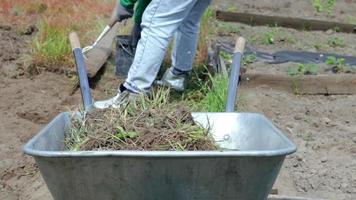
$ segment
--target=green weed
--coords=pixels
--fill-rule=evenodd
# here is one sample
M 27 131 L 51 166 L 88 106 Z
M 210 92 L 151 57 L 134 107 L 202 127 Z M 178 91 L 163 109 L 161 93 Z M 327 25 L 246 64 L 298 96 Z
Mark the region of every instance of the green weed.
M 291 35 L 281 31 L 279 27 L 272 27 L 272 30 L 270 30 L 259 35 L 250 36 L 249 39 L 250 42 L 256 44 L 268 45 L 272 45 L 278 43 L 295 43 L 295 39 L 293 39 Z
M 275 32 L 273 31 L 267 31 L 269 32 L 265 32 L 263 35 L 263 39 L 262 43 L 267 45 L 274 44 L 275 42 Z
M 331 15 L 334 9 L 334 8 L 336 1 L 337 0 L 312 0 L 312 3 L 315 10 L 320 13 L 324 11 L 325 9 L 327 13 L 329 15 Z
M 334 38 L 329 39 L 328 42 L 327 42 L 330 47 L 335 47 L 333 48 L 338 47 L 345 47 L 346 45 L 344 39 L 342 38 L 336 37 L 332 37 Z
M 42 20 L 39 31 L 36 36 L 33 43 L 33 52 L 36 62 L 44 63 L 49 64 L 54 64 L 63 63 L 69 59 L 70 59 L 71 48 L 68 40 L 68 36 L 67 31 L 61 30 L 48 24 L 46 20 Z
M 233 55 L 224 51 L 220 51 L 219 54 L 227 63 L 232 63 Z
M 228 77 L 221 74 L 215 75 L 214 77 L 209 74 L 208 73 L 209 79 L 206 83 L 200 85 L 201 89 L 197 91 L 190 91 L 187 95 L 186 99 L 194 111 L 205 112 L 222 112 L 225 110 L 227 95 L 228 81 Z
M 248 55 L 244 55 L 243 58 L 243 64 L 246 65 L 256 62 L 257 58 L 255 54 L 246 54 Z
M 292 82 L 293 80 L 292 84 L 293 90 L 295 94 L 299 94 L 300 93 L 301 81 L 301 76 L 306 75 L 316 75 L 318 70 L 318 66 L 315 64 L 298 64 L 298 67 L 292 66 L 294 67 L 290 67 L 287 69 L 287 73 L 288 75 L 293 77 Z
M 345 64 L 345 59 L 343 58 L 338 58 L 331 56 L 327 58 L 325 62 L 325 63 L 333 68 L 331 70 L 335 73 L 355 73 L 355 69 L 352 66 L 348 65 Z
M 336 0 L 327 0 L 326 5 L 326 9 L 328 14 L 331 15 L 334 9 L 335 4 Z
M 291 76 L 296 76 L 307 75 L 316 75 L 318 71 L 318 66 L 315 64 L 298 64 L 298 67 L 289 67 L 287 70 L 287 74 Z
M 323 12 L 323 5 L 321 0 L 312 0 L 313 7 L 314 7 L 317 12 Z
M 223 22 L 219 22 L 217 25 L 217 33 L 220 35 L 224 35 L 229 34 L 227 35 L 234 34 L 239 34 L 241 33 L 241 29 L 242 29 L 240 26 L 233 23 Z
M 313 46 L 316 50 L 320 51 L 324 50 L 328 48 L 328 45 L 324 43 L 323 43 L 318 42 L 313 45 Z

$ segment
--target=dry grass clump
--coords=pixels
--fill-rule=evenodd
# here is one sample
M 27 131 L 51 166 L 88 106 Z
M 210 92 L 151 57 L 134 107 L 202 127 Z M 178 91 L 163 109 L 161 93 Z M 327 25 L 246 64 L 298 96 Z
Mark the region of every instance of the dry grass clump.
M 82 150 L 145 150 L 156 151 L 160 150 L 179 151 L 216 150 L 218 149 L 208 131 L 195 124 L 188 108 L 181 104 L 169 102 L 169 90 L 158 90 L 151 98 L 140 96 L 133 102 L 126 104 L 120 109 L 95 110 L 87 114 L 84 120 L 77 118 L 73 118 L 72 122 L 72 126 L 67 134 L 66 142 L 66 149 L 75 151 Z

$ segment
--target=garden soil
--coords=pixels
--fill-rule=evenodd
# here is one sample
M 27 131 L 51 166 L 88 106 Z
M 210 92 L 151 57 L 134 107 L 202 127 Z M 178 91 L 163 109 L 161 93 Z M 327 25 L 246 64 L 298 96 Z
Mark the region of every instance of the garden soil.
M 298 145 L 298 152 L 287 157 L 275 186 L 281 195 L 312 197 L 326 199 L 347 200 L 356 199 L 356 96 L 300 96 L 261 86 L 256 88 L 249 88 L 241 87 L 239 94 L 239 107 L 241 111 L 245 111 L 263 113 L 269 118 L 289 137 Z M 38 75 L 28 75 L 26 69 L 25 55 L 29 53 L 28 43 L 34 34 L 24 34 L 17 31 L 15 26 L 0 26 L 0 194 L 0 199 L 13 200 L 50 200 L 51 196 L 32 158 L 23 154 L 22 149 L 23 145 L 54 117 L 61 112 L 74 109 L 80 104 L 81 98 L 78 90 L 71 96 L 72 86 L 71 80 L 62 74 L 47 72 L 43 72 Z M 267 1 L 275 3 L 271 6 L 267 5 L 266 1 L 256 1 L 230 0 L 240 9 L 252 12 L 277 13 L 285 16 L 294 15 L 298 17 L 307 17 L 345 21 L 354 17 L 355 3 L 349 0 L 339 1 L 332 18 L 319 14 L 312 14 L 309 0 L 297 1 L 281 0 Z M 95 99 L 102 99 L 112 96 L 119 82 L 113 77 L 103 76 L 92 91 Z M 356 39 L 354 35 L 345 35 L 347 42 L 345 53 L 352 53 L 355 49 Z M 277 43 L 273 45 L 260 45 L 263 49 L 283 50 L 287 45 Z M 303 37 L 303 43 L 313 43 L 313 38 Z M 309 50 L 313 47 L 306 48 L 302 45 L 294 50 Z M 315 32 L 324 37 L 331 33 L 321 32 Z M 107 73 L 114 74 L 114 67 L 107 69 Z M 265 27 L 255 27 L 261 32 L 266 31 Z M 223 1 L 219 6 L 226 6 L 228 1 Z M 328 49 L 336 53 L 341 53 L 334 49 Z M 248 39 L 248 33 L 242 33 Z M 294 32 L 286 30 L 287 34 Z M 324 44 L 328 41 L 319 41 Z M 265 65 L 271 68 L 277 67 Z

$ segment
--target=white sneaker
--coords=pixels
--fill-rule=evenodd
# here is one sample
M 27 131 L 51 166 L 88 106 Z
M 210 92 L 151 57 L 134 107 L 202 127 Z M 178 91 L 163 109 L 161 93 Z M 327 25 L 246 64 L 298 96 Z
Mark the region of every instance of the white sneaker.
M 114 108 L 119 108 L 122 104 L 131 100 L 137 96 L 137 94 L 129 92 L 129 91 L 126 90 L 122 92 L 118 92 L 118 94 L 112 98 L 107 100 L 99 101 L 97 101 L 93 104 L 95 108 L 100 109 L 106 109 L 111 107 Z
M 183 92 L 185 90 L 186 86 L 187 79 L 188 75 L 187 74 L 177 75 L 174 74 L 171 69 L 167 69 L 167 70 L 163 76 L 162 79 L 155 82 L 157 85 L 170 87 L 171 88 L 179 92 Z

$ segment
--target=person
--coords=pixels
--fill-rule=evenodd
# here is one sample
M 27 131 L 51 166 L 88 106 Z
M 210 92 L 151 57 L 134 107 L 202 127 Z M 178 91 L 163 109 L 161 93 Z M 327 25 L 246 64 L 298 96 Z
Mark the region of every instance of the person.
M 141 25 L 142 17 L 144 11 L 148 5 L 151 1 L 152 0 L 118 0 L 117 6 L 116 11 L 117 9 L 117 16 L 116 16 L 118 21 L 122 21 L 128 18 L 134 17 L 134 25 L 131 32 L 131 45 L 135 47 L 137 46 L 137 43 L 140 38 L 141 28 L 140 23 Z
M 145 94 L 149 93 L 150 89 L 154 82 L 158 73 L 166 51 L 171 40 L 174 35 L 174 45 L 171 57 L 172 61 L 171 67 L 166 71 L 162 78 L 161 83 L 178 91 L 184 91 L 186 82 L 191 71 L 196 52 L 200 27 L 200 19 L 203 14 L 210 4 L 212 0 L 152 0 L 148 5 L 143 13 L 141 25 L 142 30 L 140 39 L 137 46 L 135 56 L 127 77 L 124 83 L 119 86 L 117 95 L 110 99 L 102 101 L 98 101 L 93 104 L 95 108 L 103 109 L 111 107 L 115 108 L 119 108 L 122 103 L 133 98 L 139 94 Z
M 125 19 L 129 18 L 133 16 L 135 24 L 141 24 L 142 18 L 144 11 L 148 5 L 151 1 L 152 0 L 117 0 L 120 2 L 116 5 L 118 6 L 117 11 L 118 9 L 117 15 L 118 21 L 121 21 Z

